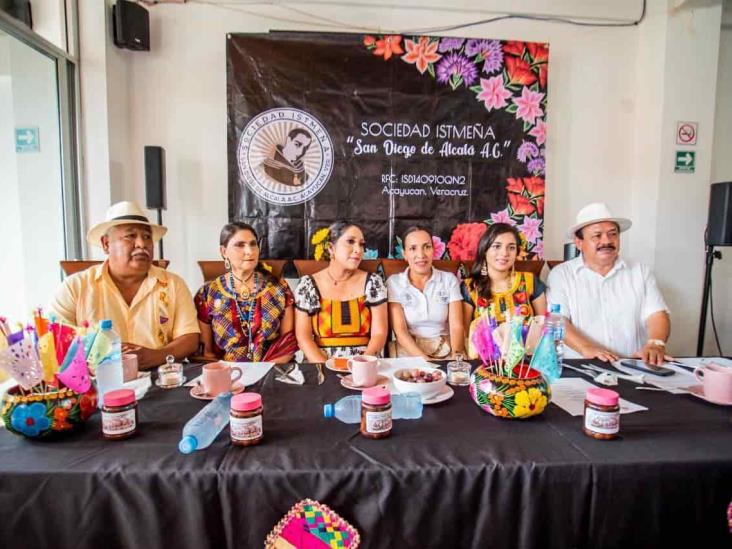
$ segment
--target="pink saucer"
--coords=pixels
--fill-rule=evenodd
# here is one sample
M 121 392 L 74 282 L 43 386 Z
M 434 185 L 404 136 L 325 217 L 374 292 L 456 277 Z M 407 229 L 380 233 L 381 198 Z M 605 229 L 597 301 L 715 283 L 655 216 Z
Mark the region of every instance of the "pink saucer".
M 190 395 L 194 398 L 201 400 L 213 400 L 214 397 L 203 391 L 203 387 L 200 383 L 191 388 Z M 246 389 L 244 385 L 236 381 L 232 386 L 231 392 L 233 396 L 234 395 L 240 393 Z
M 720 405 L 727 406 L 732 406 L 732 400 L 726 401 L 713 400 L 707 397 L 704 393 L 704 389 L 703 385 L 695 385 L 688 388 L 691 394 L 699 398 L 708 402 Z
M 385 386 L 389 383 L 389 378 L 382 375 L 378 375 L 376 383 L 372 386 L 368 387 L 362 386 L 357 386 L 353 384 L 353 379 L 351 374 L 342 377 L 340 382 L 342 386 L 348 389 L 360 391 L 372 387 L 381 386 Z

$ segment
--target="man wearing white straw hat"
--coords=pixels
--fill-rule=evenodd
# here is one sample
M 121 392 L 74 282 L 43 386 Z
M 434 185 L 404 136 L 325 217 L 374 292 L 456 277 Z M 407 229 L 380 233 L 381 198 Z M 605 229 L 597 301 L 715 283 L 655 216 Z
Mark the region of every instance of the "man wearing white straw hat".
M 631 220 L 613 216 L 605 203 L 591 203 L 577 213 L 576 222 L 567 233 L 567 239 L 573 239 L 581 255 L 554 268 L 548 276 L 548 302 L 561 305 L 561 313 L 567 318 L 565 340 L 567 347 L 567 358 L 596 358 L 606 361 L 616 360 L 620 357 L 637 357 L 657 366 L 670 358 L 664 350 L 670 331 L 668 309 L 658 288 L 653 274 L 648 266 L 624 260 L 619 256 L 620 234 L 631 227 Z
M 118 202 L 108 209 L 105 221 L 90 228 L 86 238 L 90 244 L 102 247 L 108 258 L 104 263 L 68 277 L 56 292 L 50 308 L 65 321 L 76 326 L 86 320 L 91 324 L 110 318 L 122 341 L 122 351 L 137 355 L 139 368 L 148 368 L 164 363 L 166 355 L 174 355 L 177 360 L 196 352 L 199 341 L 199 330 L 196 313 L 191 294 L 182 278 L 152 264 L 154 244 L 168 231 L 165 227 L 151 223 L 138 205 L 132 202 Z

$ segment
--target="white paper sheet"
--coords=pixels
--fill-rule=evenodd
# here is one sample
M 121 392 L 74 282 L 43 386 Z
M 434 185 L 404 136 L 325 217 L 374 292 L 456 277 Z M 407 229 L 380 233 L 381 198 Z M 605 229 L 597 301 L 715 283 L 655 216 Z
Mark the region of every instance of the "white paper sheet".
M 585 395 L 588 388 L 598 387 L 580 378 L 561 378 L 551 384 L 552 396 L 551 402 L 555 404 L 571 415 L 576 416 L 583 415 Z M 648 410 L 648 408 L 631 402 L 621 398 L 619 403 L 620 405 L 620 413 L 625 414 Z
M 236 366 L 241 367 L 243 374 L 239 381 L 246 387 L 253 385 L 261 379 L 267 374 L 274 364 L 273 362 L 231 362 L 221 361 L 221 363 L 231 367 Z M 185 383 L 185 386 L 195 386 L 202 377 L 201 375 Z
M 701 384 L 688 369 L 665 362 L 664 367 L 674 370 L 675 374 L 670 376 L 659 376 L 647 373 L 620 365 L 619 361 L 612 364 L 619 370 L 625 373 L 636 374 L 643 373 L 646 383 L 665 390 L 673 394 L 686 394 L 690 392 L 688 387 Z M 686 359 L 679 361 L 686 364 Z

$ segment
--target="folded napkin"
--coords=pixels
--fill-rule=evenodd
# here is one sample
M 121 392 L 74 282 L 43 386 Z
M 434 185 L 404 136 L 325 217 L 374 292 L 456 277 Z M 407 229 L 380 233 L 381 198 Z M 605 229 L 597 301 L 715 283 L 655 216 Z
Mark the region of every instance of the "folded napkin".
M 284 371 L 286 371 L 289 377 L 281 375 L 275 370 L 276 374 L 275 379 L 284 383 L 290 384 L 294 384 L 303 385 L 305 381 L 303 372 L 300 370 L 299 365 L 296 364 L 294 368 L 288 372 L 286 368 L 279 367 Z M 298 382 L 293 381 L 290 377 L 297 381 Z

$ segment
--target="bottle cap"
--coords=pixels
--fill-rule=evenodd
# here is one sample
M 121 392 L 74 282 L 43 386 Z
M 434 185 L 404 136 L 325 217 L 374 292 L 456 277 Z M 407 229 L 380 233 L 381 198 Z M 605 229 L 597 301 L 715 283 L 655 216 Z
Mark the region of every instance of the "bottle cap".
M 260 394 L 251 392 L 246 392 L 233 396 L 231 399 L 231 409 L 238 411 L 248 411 L 255 410 L 261 406 L 262 406 L 262 399 Z
M 390 403 L 391 397 L 390 392 L 386 389 L 382 387 L 372 387 L 374 388 L 365 389 L 362 393 L 362 398 L 364 403 L 374 405 L 382 405 Z
M 324 407 L 323 411 L 324 417 L 329 418 L 334 417 L 334 405 L 332 404 L 325 404 Z
M 119 389 L 117 390 L 111 391 L 104 394 L 103 401 L 105 406 L 110 406 L 115 407 L 135 403 L 135 392 L 130 389 Z
M 599 388 L 591 388 L 586 391 L 586 400 L 594 404 L 605 406 L 614 406 L 618 404 L 619 400 L 619 396 L 617 392 L 611 390 Z
M 561 305 L 559 304 L 552 304 L 551 307 L 551 313 L 557 313 L 557 314 L 561 312 Z
M 107 330 L 112 328 L 112 321 L 109 319 L 104 319 L 103 321 L 102 319 L 100 326 L 102 330 Z
M 189 454 L 193 452 L 198 446 L 197 439 L 190 435 L 188 435 L 183 437 L 179 443 L 178 447 L 180 452 L 184 454 Z

